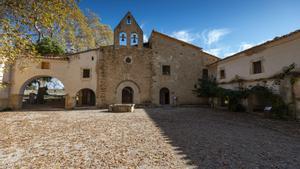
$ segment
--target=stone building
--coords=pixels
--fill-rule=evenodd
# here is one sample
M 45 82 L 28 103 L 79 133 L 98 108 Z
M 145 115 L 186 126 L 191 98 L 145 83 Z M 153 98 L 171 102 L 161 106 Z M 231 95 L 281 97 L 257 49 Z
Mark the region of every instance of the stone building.
M 210 75 L 215 77 L 220 86 L 224 88 L 237 90 L 240 88 L 250 88 L 257 85 L 264 86 L 271 88 L 275 93 L 280 94 L 283 99 L 287 104 L 292 105 L 295 110 L 297 118 L 300 119 L 300 45 L 300 30 L 299 30 L 280 37 L 277 37 L 272 40 L 240 52 L 209 65 L 209 69 Z M 251 97 L 244 103 L 250 112 L 257 107 L 263 106 L 264 102 L 259 98 Z M 296 65 L 295 66 L 290 75 L 278 80 L 278 75 L 282 73 L 285 69 L 292 64 Z M 291 78 L 293 78 L 293 85 L 291 82 Z
M 193 94 L 194 86 L 198 79 L 203 76 L 207 76 L 207 65 L 220 60 L 216 57 L 204 52 L 198 47 L 163 34 L 153 30 L 148 42 L 144 43 L 143 36 L 143 32 L 130 12 L 128 12 L 114 30 L 114 44 L 112 45 L 73 54 L 57 57 L 45 57 L 39 62 L 33 62 L 23 71 L 19 70 L 17 66 L 13 67 L 3 75 L 2 82 L 9 85 L 4 89 L 0 89 L 0 108 L 9 107 L 15 109 L 21 109 L 24 101 L 23 97 L 25 88 L 32 80 L 42 77 L 54 77 L 60 80 L 64 86 L 65 97 L 64 102 L 65 108 L 70 109 L 79 106 L 87 106 L 106 107 L 110 104 L 117 103 L 134 103 L 140 105 L 198 104 L 204 103 L 206 99 L 199 98 Z

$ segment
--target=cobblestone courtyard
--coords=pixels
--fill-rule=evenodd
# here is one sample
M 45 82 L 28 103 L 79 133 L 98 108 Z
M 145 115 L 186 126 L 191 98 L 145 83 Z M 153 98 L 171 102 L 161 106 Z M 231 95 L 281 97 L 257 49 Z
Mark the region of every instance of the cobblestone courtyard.
M 109 113 L 100 110 L 52 111 L 0 112 L 0 168 L 289 168 L 294 169 L 300 167 L 300 124 L 295 122 L 274 121 L 242 113 L 233 113 L 200 108 L 167 108 L 163 109 L 138 109 L 133 113 Z

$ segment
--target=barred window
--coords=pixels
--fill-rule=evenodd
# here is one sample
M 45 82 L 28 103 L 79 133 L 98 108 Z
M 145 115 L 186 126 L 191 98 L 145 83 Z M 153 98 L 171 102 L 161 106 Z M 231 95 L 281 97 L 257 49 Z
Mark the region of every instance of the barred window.
M 90 69 L 83 69 L 83 75 L 82 73 L 83 78 L 90 78 Z

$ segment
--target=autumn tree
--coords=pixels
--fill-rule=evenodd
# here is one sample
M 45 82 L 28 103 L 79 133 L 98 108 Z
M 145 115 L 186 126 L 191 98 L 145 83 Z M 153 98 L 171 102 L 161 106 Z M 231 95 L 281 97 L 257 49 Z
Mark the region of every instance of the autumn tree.
M 99 18 L 97 21 L 96 15 L 91 15 L 85 16 L 78 6 L 78 2 L 74 0 L 2 0 L 0 2 L 0 62 L 10 65 L 14 64 L 18 59 L 23 58 L 28 61 L 40 56 L 36 49 L 36 43 L 40 43 L 43 38 L 50 38 L 68 47 L 73 47 L 77 51 L 93 48 L 102 45 L 111 43 L 112 39 L 112 32 L 109 27 L 100 23 Z M 102 29 L 100 30 L 95 30 L 96 29 Z
M 87 10 L 87 14 L 86 15 L 89 27 L 92 30 L 93 34 L 94 39 L 95 37 L 95 42 L 97 47 L 102 46 L 112 45 L 113 43 L 113 33 L 110 27 L 110 26 L 104 24 L 100 22 L 99 16 L 93 12 L 89 10 Z

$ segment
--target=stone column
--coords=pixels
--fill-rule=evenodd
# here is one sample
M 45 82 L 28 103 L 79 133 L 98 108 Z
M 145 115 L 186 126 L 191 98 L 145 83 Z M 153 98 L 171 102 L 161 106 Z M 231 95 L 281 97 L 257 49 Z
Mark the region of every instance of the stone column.
M 65 100 L 65 109 L 73 109 L 76 105 L 76 100 L 75 96 L 71 96 L 68 94 L 67 93 Z
M 23 95 L 17 94 L 12 94 L 9 99 L 9 107 L 13 109 L 14 110 L 20 110 L 22 107 L 22 101 Z

